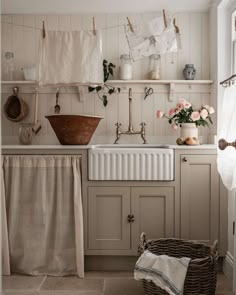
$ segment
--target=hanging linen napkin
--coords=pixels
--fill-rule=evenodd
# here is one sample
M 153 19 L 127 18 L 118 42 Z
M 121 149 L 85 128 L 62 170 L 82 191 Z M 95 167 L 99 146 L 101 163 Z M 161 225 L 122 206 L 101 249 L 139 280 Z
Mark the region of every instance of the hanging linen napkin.
M 140 256 L 135 266 L 134 277 L 136 280 L 140 280 L 144 279 L 148 281 L 151 281 L 158 286 L 163 289 L 170 294 L 173 295 L 179 294 L 179 295 L 183 294 L 184 287 L 184 283 L 190 259 L 190 258 L 185 257 L 179 258 L 172 257 L 165 255 L 156 255 L 147 250 Z
M 92 84 L 94 85 L 103 84 L 103 70 L 102 41 L 100 32 L 96 30 L 96 35 L 89 31 L 46 31 L 46 36 L 41 40 L 39 65 L 38 72 L 39 85 L 88 85 Z
M 236 140 L 236 84 L 226 88 L 224 93 L 222 109 L 220 117 L 220 130 L 218 136 L 218 140 L 222 138 L 229 142 L 232 142 Z M 217 166 L 223 182 L 227 189 L 230 190 L 236 189 L 236 151 L 234 147 L 228 147 L 222 151 L 218 149 Z
M 130 53 L 134 61 L 153 54 L 160 54 L 160 55 L 171 52 L 175 52 L 179 49 L 178 46 L 177 37 L 173 23 L 171 18 L 167 18 L 167 27 L 165 28 L 163 17 L 158 17 L 148 22 L 134 25 L 133 26 L 134 33 L 129 26 L 125 26 L 127 40 L 130 49 Z

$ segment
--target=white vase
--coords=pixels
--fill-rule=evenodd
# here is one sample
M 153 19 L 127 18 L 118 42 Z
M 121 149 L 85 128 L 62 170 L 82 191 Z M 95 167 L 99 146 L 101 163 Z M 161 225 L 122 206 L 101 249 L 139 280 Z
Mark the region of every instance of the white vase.
M 183 123 L 181 124 L 180 133 L 180 137 L 184 139 L 185 140 L 187 138 L 191 138 L 196 137 L 194 138 L 198 139 L 198 128 L 197 128 L 195 123 Z

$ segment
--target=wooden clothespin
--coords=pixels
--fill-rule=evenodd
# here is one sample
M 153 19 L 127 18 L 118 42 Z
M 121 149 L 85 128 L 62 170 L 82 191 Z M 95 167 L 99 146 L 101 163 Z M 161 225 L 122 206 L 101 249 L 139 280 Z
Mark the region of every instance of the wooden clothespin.
M 42 35 L 43 39 L 46 37 L 45 24 L 44 20 L 43 22 L 42 31 Z
M 178 34 L 180 32 L 179 28 L 176 24 L 176 20 L 174 17 L 173 22 L 173 24 L 175 28 L 176 33 Z
M 95 17 L 93 17 L 93 33 L 95 37 L 96 35 L 96 30 L 95 21 Z
M 130 28 L 131 32 L 135 33 L 134 32 L 134 30 L 132 24 L 129 19 L 127 16 L 127 18 L 128 24 Z
M 164 25 L 166 29 L 167 27 L 167 22 L 164 8 L 163 10 L 163 15 Z

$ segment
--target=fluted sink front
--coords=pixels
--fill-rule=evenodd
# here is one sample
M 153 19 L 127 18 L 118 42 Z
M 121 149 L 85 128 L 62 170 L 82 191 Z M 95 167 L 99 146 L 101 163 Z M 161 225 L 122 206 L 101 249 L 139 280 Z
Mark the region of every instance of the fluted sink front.
M 128 180 L 161 181 L 169 181 L 174 180 L 174 150 L 170 148 L 144 147 L 137 146 L 135 148 L 115 146 L 113 145 L 109 147 L 107 145 L 103 146 L 97 146 L 89 150 L 89 180 Z

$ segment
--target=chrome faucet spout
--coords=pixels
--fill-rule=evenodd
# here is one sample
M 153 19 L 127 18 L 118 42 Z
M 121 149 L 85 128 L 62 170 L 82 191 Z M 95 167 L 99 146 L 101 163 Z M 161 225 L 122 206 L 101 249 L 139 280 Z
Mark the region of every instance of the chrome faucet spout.
M 128 129 L 131 133 L 133 131 L 132 118 L 132 88 L 129 88 L 129 124 Z

